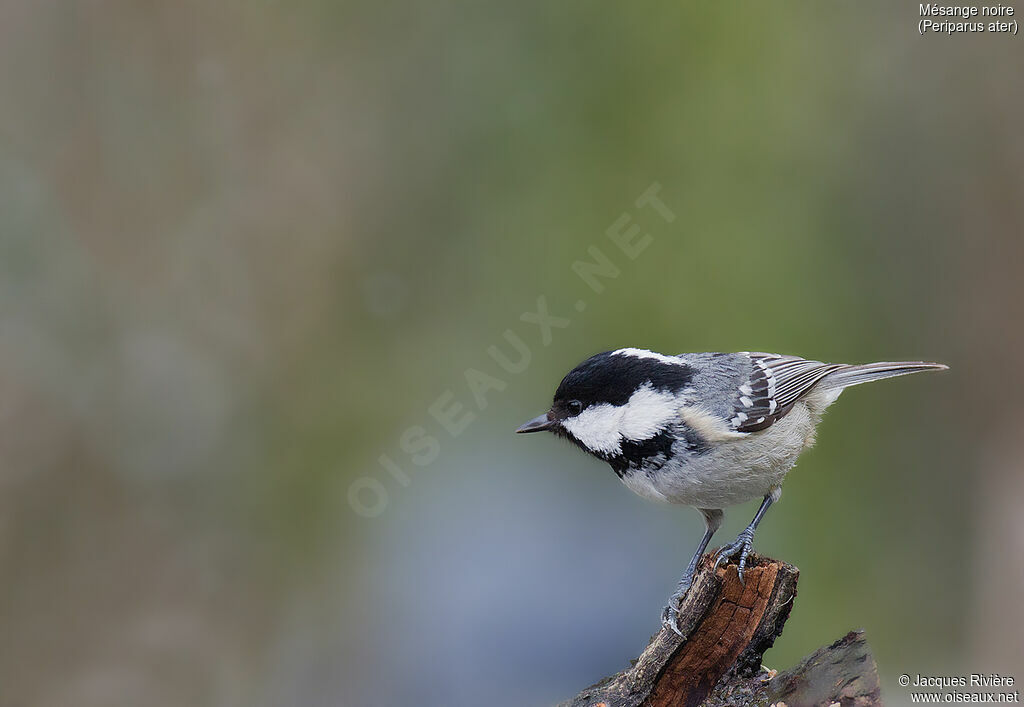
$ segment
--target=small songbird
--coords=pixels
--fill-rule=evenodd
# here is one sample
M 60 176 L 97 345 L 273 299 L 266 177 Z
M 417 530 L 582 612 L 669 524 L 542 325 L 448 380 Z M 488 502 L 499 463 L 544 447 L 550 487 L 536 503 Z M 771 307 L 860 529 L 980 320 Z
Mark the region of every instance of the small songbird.
M 921 362 L 883 362 L 861 365 L 829 364 L 797 357 L 763 353 L 693 353 L 670 356 L 633 347 L 595 354 L 568 373 L 557 388 L 550 410 L 516 429 L 519 434 L 548 430 L 608 463 L 626 486 L 644 498 L 695 507 L 703 515 L 707 529 L 661 617 L 664 626 L 678 632 L 678 608 L 690 585 L 699 560 L 722 521 L 724 507 L 764 497 L 755 517 L 734 541 L 717 551 L 716 566 L 738 555 L 738 571 L 741 579 L 756 528 L 769 507 L 780 498 L 782 481 L 802 451 L 814 443 L 815 429 L 827 407 L 849 386 L 917 372 L 948 369 L 944 364 Z

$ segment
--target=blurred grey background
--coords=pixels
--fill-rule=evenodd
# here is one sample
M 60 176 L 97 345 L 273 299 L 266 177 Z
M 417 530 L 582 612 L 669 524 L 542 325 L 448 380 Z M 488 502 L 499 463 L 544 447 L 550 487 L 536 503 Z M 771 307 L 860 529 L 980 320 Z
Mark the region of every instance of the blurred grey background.
M 544 409 L 562 373 L 593 352 L 630 345 L 664 351 L 765 350 L 847 362 L 908 358 L 943 360 L 952 371 L 850 390 L 830 413 L 758 534 L 757 549 L 802 569 L 797 607 L 767 663 L 782 669 L 852 628 L 866 628 L 891 704 L 905 699 L 897 675 L 1004 671 L 1024 680 L 1024 466 L 1022 361 L 1024 176 L 1022 40 L 1006 35 L 917 36 L 917 3 L 622 4 L 20 2 L 0 2 L 0 705 L 514 705 L 551 703 L 626 665 L 644 646 L 703 526 L 694 510 L 652 506 L 623 489 L 609 469 L 553 439 L 516 438 L 511 429 Z M 597 248 L 621 272 L 595 294 L 571 268 Z M 604 234 L 624 213 L 652 239 L 633 261 Z M 522 373 L 504 373 L 487 352 L 492 345 L 513 356 L 506 329 L 531 351 Z M 551 314 L 571 320 L 544 344 L 540 327 L 521 319 L 543 295 Z M 428 410 L 440 400 L 475 416 L 454 438 Z M 497 379 L 482 410 L 465 380 L 470 368 Z M 754 505 L 730 510 L 719 541 L 729 540 L 752 516 Z M 634 200 L 654 182 L 674 221 Z

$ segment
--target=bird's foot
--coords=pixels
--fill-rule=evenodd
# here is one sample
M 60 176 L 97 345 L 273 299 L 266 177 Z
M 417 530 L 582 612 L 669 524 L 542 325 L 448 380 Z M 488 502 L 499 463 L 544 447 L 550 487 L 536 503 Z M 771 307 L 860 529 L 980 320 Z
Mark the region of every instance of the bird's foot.
M 747 559 L 752 547 L 753 537 L 753 532 L 748 528 L 741 532 L 735 541 L 726 545 L 719 549 L 715 556 L 715 569 L 727 563 L 729 559 L 739 554 L 739 558 L 737 571 L 741 584 L 744 580 L 744 571 Z
M 682 603 L 692 583 L 692 573 L 688 572 L 679 583 L 676 591 L 670 596 L 667 606 L 663 609 L 661 621 L 664 628 L 672 631 L 681 636 L 683 635 L 678 624 L 680 615 L 679 611 Z
M 668 605 L 663 609 L 661 621 L 663 628 L 670 630 L 682 637 L 682 633 L 678 625 L 679 615 L 679 607 L 683 597 L 675 594 L 670 597 Z

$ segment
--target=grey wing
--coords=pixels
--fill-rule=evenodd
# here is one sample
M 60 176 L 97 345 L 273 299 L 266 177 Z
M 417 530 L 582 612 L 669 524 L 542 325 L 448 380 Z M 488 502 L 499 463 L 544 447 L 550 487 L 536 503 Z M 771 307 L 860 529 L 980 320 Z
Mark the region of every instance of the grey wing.
M 735 399 L 734 414 L 729 423 L 738 432 L 753 432 L 765 429 L 786 415 L 797 401 L 808 392 L 826 375 L 844 366 L 840 364 L 828 364 L 796 357 L 764 353 L 743 353 L 751 360 L 750 375 L 739 387 Z

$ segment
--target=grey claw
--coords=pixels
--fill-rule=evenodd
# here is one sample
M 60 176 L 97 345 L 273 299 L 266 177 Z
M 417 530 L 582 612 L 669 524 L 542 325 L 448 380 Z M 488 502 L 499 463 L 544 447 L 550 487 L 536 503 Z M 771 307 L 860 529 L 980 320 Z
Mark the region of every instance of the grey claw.
M 666 606 L 663 610 L 661 618 L 661 621 L 663 628 L 670 629 L 674 623 L 673 611 L 671 606 Z
M 746 562 L 749 554 L 752 542 L 745 544 L 741 554 L 738 570 L 739 576 L 741 583 L 743 583 L 743 576 L 744 570 L 746 566 Z
M 678 635 L 682 636 L 681 630 L 678 627 L 678 610 L 672 606 L 672 600 L 670 600 L 670 604 L 663 609 L 662 616 L 662 624 L 663 628 L 668 629 L 674 632 Z
M 718 550 L 715 556 L 715 563 L 714 567 L 716 570 L 725 564 L 728 564 L 729 559 L 736 553 L 737 548 L 735 547 L 735 543 L 733 543 L 724 546 Z
M 679 613 L 679 609 L 687 591 L 690 583 L 684 575 L 683 581 L 680 582 L 679 588 L 669 599 L 668 605 L 664 609 L 662 613 L 662 623 L 663 627 L 671 630 L 681 636 L 683 635 L 678 626 Z
M 715 569 L 717 569 L 738 553 L 739 559 L 737 570 L 741 585 L 744 581 L 743 576 L 747 558 L 752 546 L 752 537 L 742 532 L 741 535 L 733 542 L 720 548 L 716 555 L 715 562 Z

